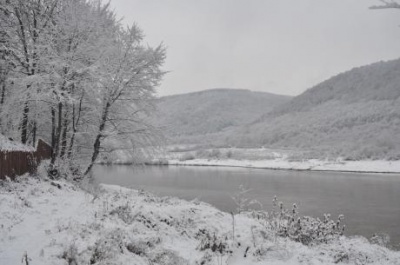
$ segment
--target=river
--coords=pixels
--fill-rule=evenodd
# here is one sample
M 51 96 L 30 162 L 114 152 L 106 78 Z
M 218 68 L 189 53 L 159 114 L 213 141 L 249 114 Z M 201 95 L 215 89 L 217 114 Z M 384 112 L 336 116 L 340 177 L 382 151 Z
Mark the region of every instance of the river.
M 252 208 L 270 210 L 272 206 L 272 199 L 276 196 L 287 208 L 291 208 L 293 203 L 297 203 L 300 214 L 316 217 L 322 217 L 324 213 L 330 213 L 334 219 L 340 214 L 344 214 L 347 230 L 346 235 L 362 235 L 370 238 L 375 232 L 381 232 L 389 234 L 393 245 L 399 246 L 400 242 L 400 176 L 393 174 L 372 174 L 329 172 L 293 171 L 220 167 L 149 166 L 99 166 L 95 167 L 94 175 L 96 180 L 101 183 L 118 185 L 146 190 L 161 196 L 174 196 L 188 200 L 197 199 L 207 202 L 224 211 L 235 211 L 236 207 L 232 197 L 237 194 L 240 185 L 249 190 L 245 196 L 250 199 L 258 200 L 262 205 L 254 205 Z

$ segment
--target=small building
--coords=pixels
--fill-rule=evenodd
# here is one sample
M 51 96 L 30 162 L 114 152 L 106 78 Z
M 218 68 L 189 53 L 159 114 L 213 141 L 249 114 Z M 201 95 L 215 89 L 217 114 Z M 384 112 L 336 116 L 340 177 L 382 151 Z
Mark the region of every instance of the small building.
M 16 176 L 22 175 L 26 173 L 32 173 L 36 171 L 38 166 L 42 160 L 48 159 L 51 157 L 52 149 L 50 145 L 40 139 L 37 141 L 36 148 L 19 143 L 10 139 L 8 139 L 4 136 L 0 134 L 0 179 L 4 179 L 8 177 L 14 180 Z

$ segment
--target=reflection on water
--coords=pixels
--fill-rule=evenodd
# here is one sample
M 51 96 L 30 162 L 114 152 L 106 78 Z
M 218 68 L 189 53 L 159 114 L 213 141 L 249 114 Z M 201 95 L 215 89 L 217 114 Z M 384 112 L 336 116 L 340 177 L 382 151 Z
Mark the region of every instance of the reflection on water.
M 251 199 L 256 199 L 262 204 L 264 209 L 269 210 L 272 205 L 271 201 L 275 195 L 289 208 L 295 202 L 299 207 L 300 213 L 304 215 L 321 216 L 325 213 L 331 213 L 334 218 L 340 214 L 344 214 L 346 224 L 348 229 L 347 234 L 359 234 L 369 237 L 376 232 L 387 232 L 391 237 L 392 244 L 400 244 L 400 175 L 367 174 L 297 171 L 279 171 L 259 169 L 253 169 L 218 167 L 192 167 L 160 166 L 137 167 L 129 166 L 96 166 L 95 171 L 96 180 L 102 183 L 113 184 L 147 190 L 162 196 L 169 195 L 191 200 L 196 198 L 209 203 L 224 211 L 235 211 L 235 206 L 231 198 L 238 190 L 239 184 L 251 190 L 245 195 Z

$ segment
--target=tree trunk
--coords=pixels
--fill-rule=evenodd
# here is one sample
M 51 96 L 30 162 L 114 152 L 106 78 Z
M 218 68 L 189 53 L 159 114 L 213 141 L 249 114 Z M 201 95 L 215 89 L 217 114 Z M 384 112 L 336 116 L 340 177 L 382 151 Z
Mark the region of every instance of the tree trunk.
M 1 87 L 0 104 L 0 112 L 5 100 L 6 83 L 5 81 L 6 80 L 2 80 L 1 83 Z M 0 132 L 3 132 L 3 121 L 1 116 L 0 119 Z
M 28 103 L 29 102 L 25 101 L 24 105 L 22 121 L 21 130 L 21 140 L 22 144 L 26 144 L 27 142 L 27 132 L 28 122 L 29 108 Z
M 74 144 L 75 137 L 76 131 L 73 131 L 72 134 L 68 148 L 67 154 L 67 158 L 70 159 L 71 159 L 72 155 L 72 152 Z
M 33 144 L 31 145 L 35 146 L 36 144 L 37 127 L 37 124 L 36 119 L 33 123 L 33 127 L 32 132 L 33 136 L 32 139 L 33 137 L 32 142 Z
M 6 84 L 5 80 L 2 80 L 1 83 L 1 90 L 2 88 L 1 92 L 0 105 L 3 105 L 5 100 Z
M 54 139 L 55 139 L 53 150 L 52 158 L 51 159 L 50 166 L 53 167 L 59 152 L 60 142 L 62 126 L 62 117 L 63 107 L 62 102 L 59 102 L 58 105 L 58 122 L 56 130 Z
M 64 158 L 66 152 L 67 144 L 67 140 L 68 122 L 67 111 L 65 111 L 64 119 L 63 121 L 62 132 L 61 145 L 60 158 Z
M 67 155 L 68 159 L 70 159 L 72 155 L 72 152 L 74 144 L 75 136 L 77 131 L 77 127 L 79 123 L 81 115 L 84 93 L 82 93 L 79 103 L 78 109 L 76 114 L 75 107 L 75 105 L 73 105 L 72 112 L 72 133 L 68 150 Z
M 54 107 L 51 107 L 51 123 L 52 121 L 51 130 L 51 142 L 52 150 L 55 150 L 55 136 L 56 124 L 55 124 L 56 122 L 55 111 Z
M 71 160 L 73 147 L 74 145 L 75 135 L 77 130 L 76 129 L 76 118 L 75 109 L 75 105 L 73 105 L 72 108 L 72 133 L 68 148 L 67 153 L 67 158 Z
M 103 136 L 103 132 L 105 128 L 106 121 L 108 116 L 108 112 L 111 105 L 109 101 L 107 101 L 106 105 L 103 112 L 99 127 L 98 133 L 97 133 L 93 147 L 93 152 L 92 156 L 91 161 L 88 167 L 84 173 L 84 175 L 87 175 L 91 170 L 99 154 L 101 145 L 101 140 Z

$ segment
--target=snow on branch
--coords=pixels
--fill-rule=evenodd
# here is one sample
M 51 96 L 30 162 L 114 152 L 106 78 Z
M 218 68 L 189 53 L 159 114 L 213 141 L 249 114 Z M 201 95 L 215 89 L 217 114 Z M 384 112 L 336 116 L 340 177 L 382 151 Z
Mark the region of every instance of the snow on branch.
M 395 1 L 390 1 L 382 0 L 380 1 L 384 4 L 383 5 L 379 5 L 371 6 L 370 9 L 381 9 L 396 8 L 400 9 L 400 4 Z

